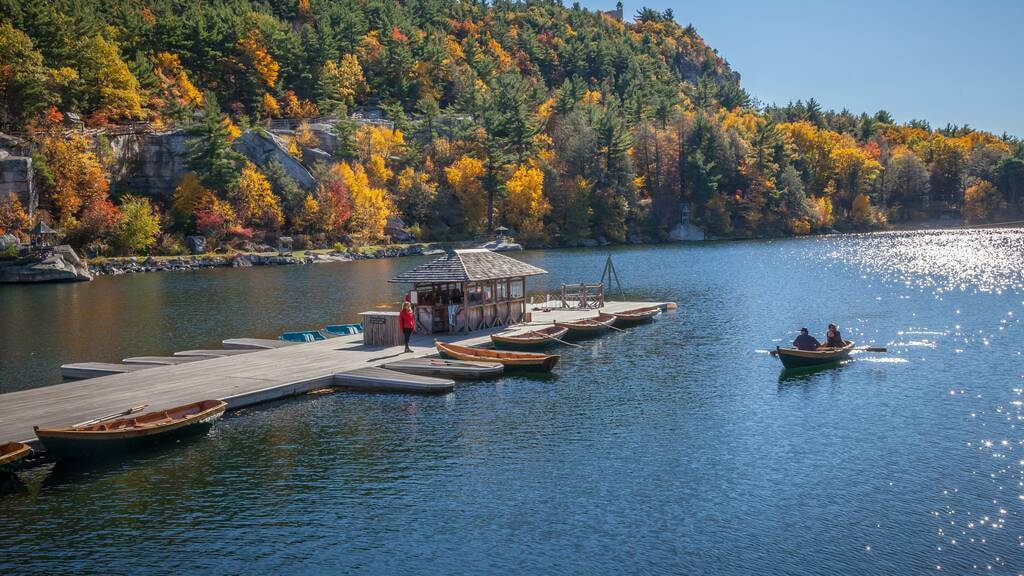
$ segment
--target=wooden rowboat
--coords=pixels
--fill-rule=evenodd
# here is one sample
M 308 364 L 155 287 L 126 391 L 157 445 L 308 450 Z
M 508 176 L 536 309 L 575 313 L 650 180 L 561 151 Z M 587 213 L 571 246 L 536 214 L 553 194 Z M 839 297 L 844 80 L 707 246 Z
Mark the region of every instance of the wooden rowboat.
M 543 329 L 504 335 L 497 334 L 491 335 L 491 339 L 495 346 L 499 348 L 517 349 L 528 348 L 534 349 L 548 346 L 563 338 L 568 333 L 568 328 L 556 326 L 550 326 Z
M 846 345 L 841 348 L 820 348 L 816 350 L 802 350 L 791 348 L 777 348 L 771 353 L 778 357 L 786 369 L 815 366 L 837 362 L 848 358 L 855 344 L 851 341 L 846 341 Z
M 617 320 L 614 315 L 604 313 L 600 313 L 597 317 L 571 321 L 555 322 L 555 326 L 568 329 L 568 335 L 575 337 L 586 337 L 599 335 L 609 330 L 609 327 Z
M 465 361 L 486 362 L 495 362 L 504 365 L 506 370 L 518 369 L 523 370 L 548 371 L 552 370 L 559 360 L 561 356 L 524 352 L 511 352 L 469 347 L 444 343 L 435 340 L 435 346 L 442 357 Z
M 219 400 L 206 400 L 166 410 L 151 412 L 136 416 L 59 428 L 46 429 L 35 427 L 36 434 L 48 452 L 58 459 L 77 459 L 93 456 L 107 455 L 137 448 L 174 438 L 203 433 L 224 413 L 228 404 Z
M 662 312 L 659 306 L 642 307 L 621 312 L 616 312 L 608 313 L 615 317 L 615 324 L 621 326 L 638 324 L 651 321 Z
M 462 379 L 481 379 L 498 377 L 504 372 L 504 366 L 496 362 L 469 362 L 436 358 L 408 358 L 383 364 L 382 367 L 394 371 L 417 375 L 443 378 Z
M 5 473 L 11 473 L 18 469 L 25 458 L 32 454 L 33 450 L 26 444 L 15 442 L 0 444 L 0 472 Z

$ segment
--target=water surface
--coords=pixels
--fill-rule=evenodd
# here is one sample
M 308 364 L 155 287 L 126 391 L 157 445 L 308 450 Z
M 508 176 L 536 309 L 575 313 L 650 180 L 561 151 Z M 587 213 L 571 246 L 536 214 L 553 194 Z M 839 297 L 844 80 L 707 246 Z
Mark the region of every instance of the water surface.
M 1021 430 L 1024 389 L 1020 317 L 1024 310 L 1024 231 L 975 230 L 617 249 L 613 252 L 628 298 L 677 301 L 680 309 L 651 324 L 563 350 L 563 361 L 553 378 L 513 378 L 463 385 L 443 397 L 335 393 L 268 404 L 227 417 L 204 439 L 92 470 L 36 469 L 23 476 L 0 501 L 0 573 L 146 572 L 364 574 L 826 574 L 1017 573 L 1024 569 L 1024 460 Z M 61 362 L 102 360 L 212 346 L 227 336 L 260 336 L 352 319 L 356 313 L 398 299 L 401 288 L 383 282 L 422 259 L 99 278 L 91 284 L 0 288 L 0 390 L 55 384 Z M 847 339 L 889 347 L 890 354 L 861 354 L 840 367 L 787 375 L 766 351 L 791 339 L 802 325 L 821 336 L 828 321 L 839 323 Z M 529 284 L 533 292 L 554 291 L 559 283 L 597 280 L 606 251 L 523 252 L 520 257 L 552 273 Z

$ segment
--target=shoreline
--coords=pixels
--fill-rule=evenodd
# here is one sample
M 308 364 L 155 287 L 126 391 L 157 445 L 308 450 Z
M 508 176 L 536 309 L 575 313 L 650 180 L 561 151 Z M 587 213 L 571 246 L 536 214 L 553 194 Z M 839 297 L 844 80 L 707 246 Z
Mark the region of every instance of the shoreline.
M 483 243 L 462 241 L 453 242 L 398 244 L 366 247 L 340 251 L 333 249 L 317 249 L 277 252 L 239 252 L 168 256 L 122 257 L 102 257 L 85 260 L 89 271 L 94 277 L 159 272 L 200 270 L 211 268 L 243 268 L 257 266 L 301 265 L 416 256 L 430 256 L 443 254 L 446 250 L 460 248 L 487 248 L 500 252 L 520 251 L 525 248 L 517 244 L 500 242 Z M 660 246 L 673 244 L 684 245 L 751 240 L 773 240 L 789 238 L 840 236 L 879 232 L 909 232 L 993 228 L 1024 228 L 1024 221 L 1016 221 L 970 225 L 961 220 L 930 220 L 918 222 L 904 222 L 892 224 L 883 229 L 867 231 L 838 231 L 800 236 L 758 237 L 715 237 L 700 241 L 670 242 L 635 242 L 613 243 L 592 240 L 575 246 L 548 246 L 527 248 L 548 250 L 623 246 Z

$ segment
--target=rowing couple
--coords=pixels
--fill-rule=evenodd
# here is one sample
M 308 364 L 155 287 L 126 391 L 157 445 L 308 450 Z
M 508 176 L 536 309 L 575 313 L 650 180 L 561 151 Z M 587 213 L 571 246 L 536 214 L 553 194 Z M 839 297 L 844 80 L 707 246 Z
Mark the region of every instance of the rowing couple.
M 817 339 L 810 335 L 807 328 L 802 328 L 799 335 L 793 342 L 793 346 L 798 349 L 810 351 L 814 350 L 845 347 L 846 343 L 843 339 L 836 325 L 831 323 L 828 325 L 827 340 L 825 344 L 821 344 Z

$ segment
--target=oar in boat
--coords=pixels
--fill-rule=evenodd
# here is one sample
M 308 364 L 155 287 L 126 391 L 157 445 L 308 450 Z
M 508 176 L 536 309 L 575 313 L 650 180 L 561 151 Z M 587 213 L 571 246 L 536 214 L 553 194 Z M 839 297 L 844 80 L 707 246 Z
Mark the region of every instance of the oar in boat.
M 578 348 L 583 348 L 583 346 L 577 344 L 571 343 L 561 339 L 545 334 L 539 330 L 535 332 L 546 338 L 553 340 L 562 344 Z
M 122 411 L 83 422 L 74 425 L 71 427 L 82 427 L 100 423 L 106 421 L 130 415 L 135 413 L 140 412 L 149 406 L 147 403 L 139 406 L 132 407 Z

